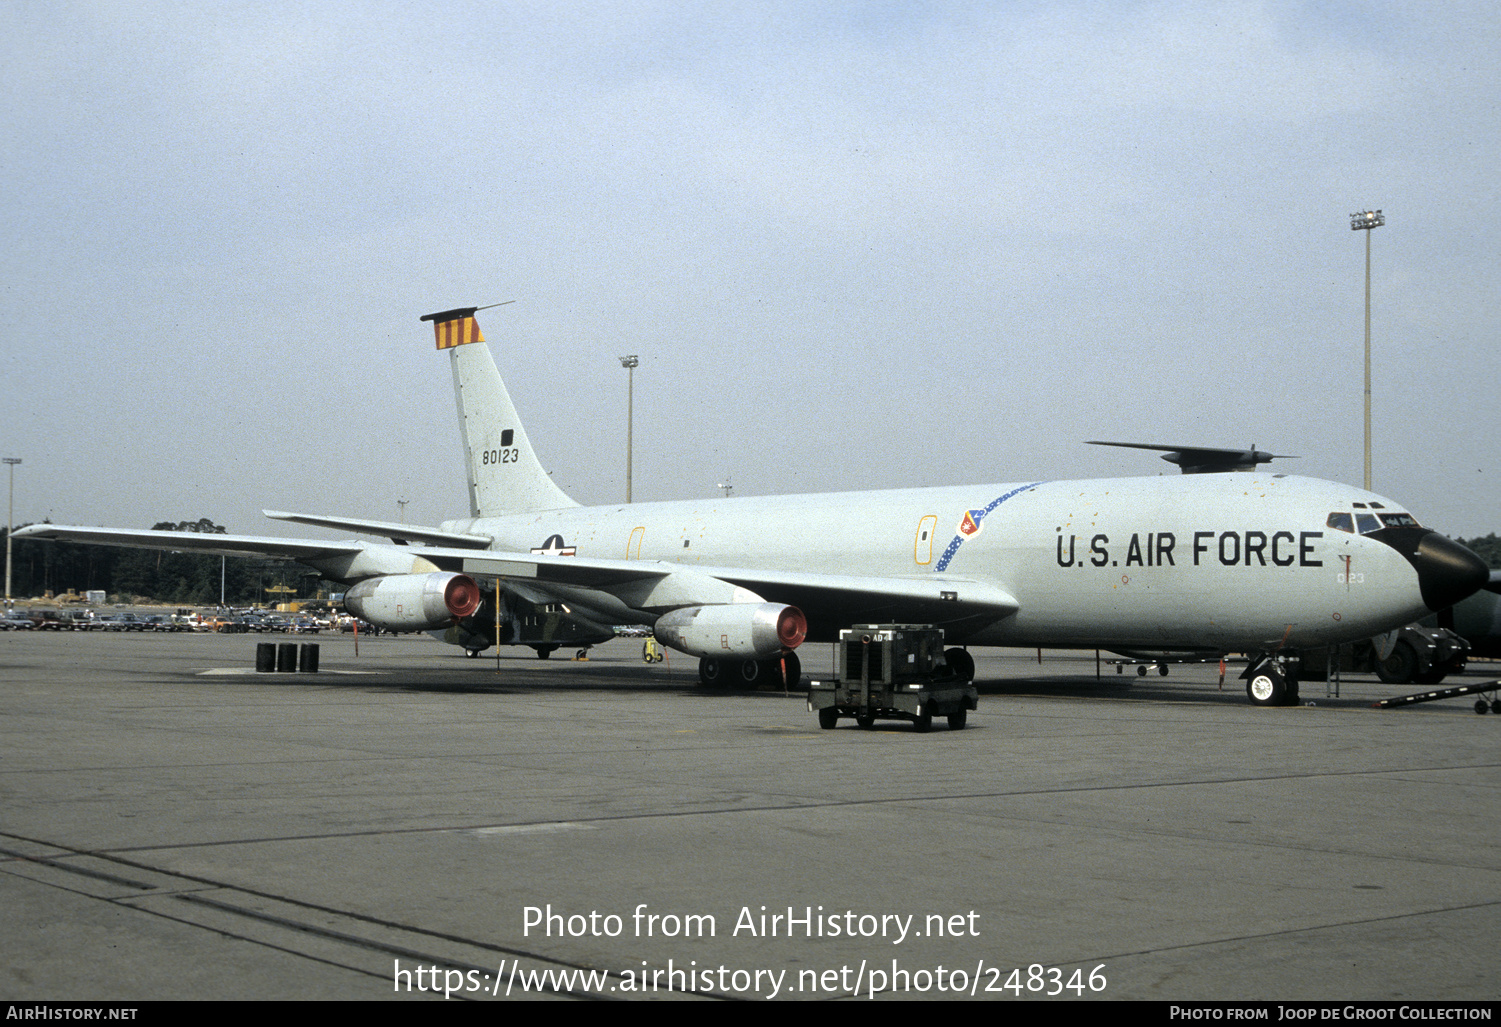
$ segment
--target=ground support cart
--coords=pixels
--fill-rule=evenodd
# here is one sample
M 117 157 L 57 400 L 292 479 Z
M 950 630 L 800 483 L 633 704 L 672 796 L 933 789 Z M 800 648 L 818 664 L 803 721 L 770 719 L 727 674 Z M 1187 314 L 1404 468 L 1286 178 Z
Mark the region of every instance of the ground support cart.
M 935 716 L 946 716 L 951 730 L 965 727 L 968 712 L 977 708 L 977 691 L 972 683 L 955 674 L 944 657 L 942 630 L 929 625 L 861 625 L 841 632 L 837 650 L 838 680 L 810 682 L 808 710 L 817 713 L 821 729 L 833 729 L 841 717 L 853 717 L 861 728 L 871 728 L 877 719 L 903 719 L 912 721 L 917 732 L 928 731 Z

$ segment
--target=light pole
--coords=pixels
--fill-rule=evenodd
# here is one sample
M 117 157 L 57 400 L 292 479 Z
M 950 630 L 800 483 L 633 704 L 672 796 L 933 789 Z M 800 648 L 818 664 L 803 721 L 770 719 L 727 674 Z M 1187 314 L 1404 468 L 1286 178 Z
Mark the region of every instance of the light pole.
M 632 503 L 633 421 L 633 380 L 634 370 L 639 364 L 638 356 L 634 355 L 619 357 L 622 366 L 628 370 L 628 415 L 627 438 L 626 491 L 625 500 L 627 504 Z
M 12 599 L 12 548 L 14 481 L 14 468 L 23 461 L 19 458 L 3 458 L 5 464 L 9 466 L 9 494 L 6 551 L 5 594 L 5 605 L 9 609 Z
M 1385 225 L 1385 219 L 1381 210 L 1354 213 L 1350 215 L 1352 231 L 1366 230 L 1365 263 L 1365 322 L 1364 345 L 1364 488 L 1369 491 L 1372 487 L 1371 458 L 1372 444 L 1371 406 L 1371 327 L 1370 301 L 1371 291 L 1371 229 Z
M 396 502 L 400 510 L 401 524 L 406 525 L 405 516 L 405 508 L 409 501 L 405 499 L 398 499 Z

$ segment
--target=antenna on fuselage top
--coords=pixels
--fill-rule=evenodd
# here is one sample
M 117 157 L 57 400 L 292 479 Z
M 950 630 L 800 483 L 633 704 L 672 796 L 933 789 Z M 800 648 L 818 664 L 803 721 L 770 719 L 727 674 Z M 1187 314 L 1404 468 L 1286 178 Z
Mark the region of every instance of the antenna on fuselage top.
M 1268 463 L 1275 459 L 1295 459 L 1293 455 L 1277 454 L 1261 451 L 1254 446 L 1249 450 L 1207 447 L 1175 446 L 1109 441 L 1090 440 L 1088 444 L 1150 450 L 1163 453 L 1161 459 L 1178 465 L 1183 474 L 1212 473 L 1255 470 L 1258 465 Z

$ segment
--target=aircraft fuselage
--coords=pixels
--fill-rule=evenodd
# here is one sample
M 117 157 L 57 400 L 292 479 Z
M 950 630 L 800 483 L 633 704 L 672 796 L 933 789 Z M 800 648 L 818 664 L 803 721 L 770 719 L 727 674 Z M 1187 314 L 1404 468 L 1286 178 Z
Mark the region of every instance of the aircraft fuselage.
M 891 578 L 937 575 L 992 584 L 1018 599 L 1019 611 L 988 624 L 950 624 L 949 640 L 980 645 L 1084 647 L 1220 647 L 1228 650 L 1325 644 L 1367 637 L 1428 613 L 1414 564 L 1394 547 L 1370 536 L 1328 527 L 1330 514 L 1360 503 L 1397 513 L 1399 505 L 1360 489 L 1321 480 L 1262 473 L 1000 484 L 851 493 L 731 498 L 566 509 L 447 522 L 443 529 L 494 536 L 493 549 L 672 563 L 713 575 L 723 567 Z M 768 601 L 796 603 L 796 591 L 764 585 L 756 589 Z M 810 622 L 809 638 L 828 641 L 842 624 Z M 638 621 L 623 604 L 615 614 Z

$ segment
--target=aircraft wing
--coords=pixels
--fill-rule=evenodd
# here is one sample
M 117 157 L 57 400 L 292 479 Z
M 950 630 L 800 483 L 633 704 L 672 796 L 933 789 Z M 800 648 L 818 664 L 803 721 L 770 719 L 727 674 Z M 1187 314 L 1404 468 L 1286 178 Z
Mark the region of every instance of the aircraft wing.
M 1015 614 L 1021 605 L 1009 592 L 985 581 L 939 573 L 910 576 L 879 577 L 673 564 L 660 561 L 601 559 L 494 551 L 481 553 L 451 549 L 426 548 L 415 551 L 439 566 L 479 577 L 497 578 L 520 585 L 531 594 L 552 594 L 565 601 L 578 602 L 581 590 L 595 590 L 612 595 L 634 609 L 656 612 L 682 607 L 744 601 L 738 590 L 752 591 L 767 601 L 796 606 L 808 616 L 810 631 L 831 632 L 854 623 L 931 623 L 971 629 Z
M 938 573 L 909 577 L 869 577 L 844 575 L 725 569 L 715 572 L 724 579 L 758 593 L 770 601 L 796 606 L 806 614 L 811 631 L 822 637 L 837 637 L 837 632 L 852 625 L 886 623 L 934 624 L 952 631 L 962 628 L 970 632 L 1014 614 L 1021 608 L 1017 599 L 1005 590 L 984 581 Z
M 65 540 L 110 545 L 235 556 L 276 556 L 294 559 L 317 559 L 332 556 L 358 554 L 369 547 L 357 542 L 335 542 L 181 531 L 141 530 L 59 525 L 40 523 L 15 530 L 16 539 Z
M 1010 593 L 988 582 L 941 573 L 884 577 L 681 565 L 660 561 L 586 558 L 476 549 L 467 537 L 464 546 L 420 546 L 398 549 L 373 542 L 304 540 L 223 534 L 56 525 L 43 523 L 16 530 L 15 538 L 58 540 L 236 556 L 276 556 L 324 565 L 338 578 L 407 573 L 411 559 L 433 567 L 506 582 L 527 596 L 588 605 L 590 593 L 602 593 L 630 609 L 655 614 L 684 607 L 745 602 L 747 590 L 767 601 L 800 607 L 809 619 L 809 628 L 823 635 L 857 623 L 929 623 L 971 630 L 1015 614 L 1020 604 Z M 403 554 L 398 564 L 361 563 L 361 574 L 338 573 L 373 550 Z M 289 518 L 354 528 L 354 523 L 335 518 L 305 518 L 294 514 Z

